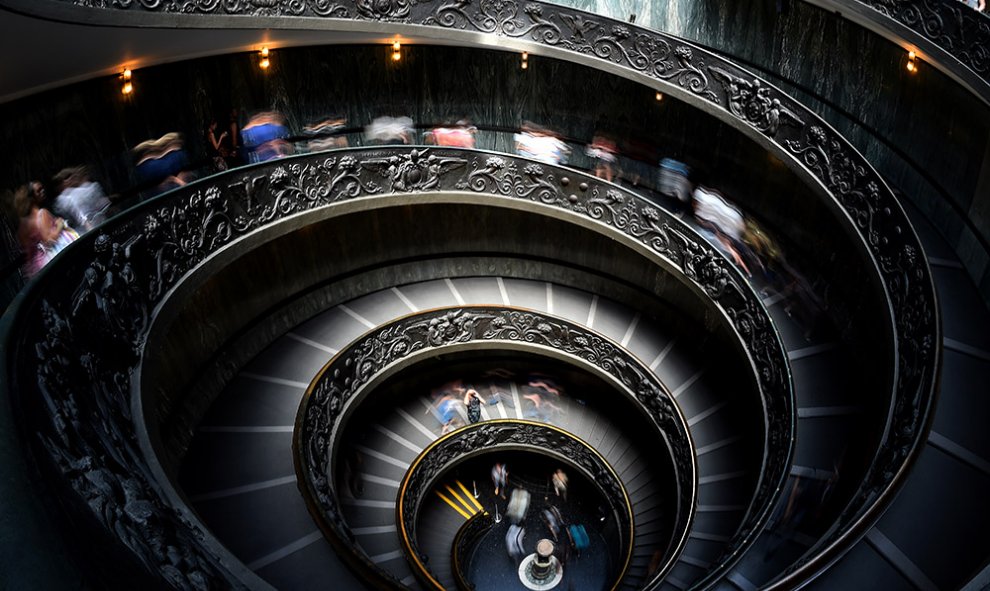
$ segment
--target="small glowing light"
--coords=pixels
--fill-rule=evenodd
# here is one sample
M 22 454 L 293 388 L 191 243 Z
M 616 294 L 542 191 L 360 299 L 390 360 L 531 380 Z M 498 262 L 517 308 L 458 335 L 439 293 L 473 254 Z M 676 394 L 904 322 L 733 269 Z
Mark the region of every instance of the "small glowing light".
M 908 61 L 906 65 L 906 67 L 907 71 L 913 74 L 917 72 L 917 67 L 914 61 Z
M 525 70 L 528 69 L 528 62 L 524 61 L 521 65 L 521 69 Z
M 395 40 L 392 45 L 394 53 L 395 52 L 399 52 L 401 49 L 401 44 L 399 40 Z
M 909 51 L 908 56 L 909 60 L 915 60 L 917 56 L 915 52 L 913 51 Z
M 664 96 L 661 92 L 657 91 L 655 97 L 657 101 L 662 101 L 664 97 Z
M 528 52 L 525 52 L 525 50 L 522 54 L 522 59 L 523 61 L 527 61 L 528 59 Z
M 134 89 L 132 82 L 132 69 L 124 67 L 119 76 L 121 83 L 121 93 L 125 96 L 132 94 Z
M 259 56 L 259 60 L 258 65 L 263 70 L 267 70 L 271 66 L 270 55 L 270 51 L 268 47 L 264 46 L 258 52 Z
M 393 51 L 392 56 L 393 61 L 400 61 L 401 59 L 401 52 L 399 51 Z

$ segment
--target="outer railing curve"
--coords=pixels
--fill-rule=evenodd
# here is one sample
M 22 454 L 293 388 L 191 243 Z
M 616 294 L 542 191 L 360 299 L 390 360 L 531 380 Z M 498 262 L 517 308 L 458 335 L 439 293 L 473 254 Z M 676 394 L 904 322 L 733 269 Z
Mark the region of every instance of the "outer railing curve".
M 458 591 L 474 591 L 475 586 L 467 580 L 466 570 L 468 566 L 469 555 L 476 545 L 478 540 L 488 532 L 495 523 L 493 517 L 485 511 L 473 515 L 458 531 L 453 542 L 451 552 L 451 564 Z
M 237 242 L 287 218 L 358 199 L 398 197 L 415 201 L 416 195 L 446 193 L 495 205 L 512 203 L 582 222 L 642 248 L 718 308 L 750 357 L 763 403 L 767 428 L 764 471 L 752 506 L 767 508 L 777 495 L 790 458 L 795 413 L 787 358 L 760 299 L 728 260 L 676 218 L 657 209 L 633 193 L 575 171 L 540 164 L 509 155 L 466 150 L 398 147 L 350 150 L 283 159 L 228 172 L 179 189 L 122 214 L 69 246 L 18 297 L 5 319 L 3 374 L 21 416 L 22 435 L 58 470 L 75 493 L 68 506 L 97 520 L 141 565 L 175 588 L 266 586 L 214 540 L 182 501 L 149 450 L 138 381 L 147 338 L 160 308 L 185 279 Z M 747 544 L 768 515 L 756 509 L 729 549 L 735 554 Z
M 621 561 L 615 578 L 610 583 L 610 589 L 617 589 L 626 573 L 632 555 L 634 539 L 633 509 L 620 479 L 609 464 L 588 444 L 572 434 L 554 426 L 521 420 L 499 419 L 463 427 L 437 440 L 421 452 L 405 475 L 398 494 L 396 522 L 400 529 L 400 538 L 403 550 L 424 585 L 436 591 L 444 589 L 427 565 L 428 557 L 421 555 L 416 532 L 416 522 L 421 504 L 440 476 L 458 463 L 479 454 L 508 449 L 528 451 L 551 457 L 581 472 L 608 502 L 617 527 Z M 689 520 L 677 520 L 684 526 L 689 526 Z
M 620 346 L 593 331 L 552 316 L 534 311 L 486 306 L 474 306 L 434 310 L 410 315 L 369 332 L 333 357 L 312 382 L 298 411 L 295 433 L 296 468 L 299 481 L 304 484 L 311 511 L 337 546 L 352 555 L 354 564 L 391 585 L 390 577 L 353 546 L 354 537 L 341 512 L 334 482 L 336 455 L 346 418 L 365 395 L 385 377 L 404 368 L 404 364 L 440 355 L 449 355 L 461 349 L 520 350 L 539 355 L 553 355 L 578 366 L 597 369 L 648 416 L 658 439 L 663 442 L 672 461 L 677 489 L 677 521 L 674 529 L 679 533 L 651 581 L 656 582 L 672 567 L 686 539 L 693 513 L 696 494 L 696 470 L 693 447 L 686 420 L 666 388 L 647 367 Z M 756 505 L 751 520 L 763 513 L 760 505 Z M 414 506 L 405 507 L 405 515 L 415 515 Z M 417 480 L 416 488 L 422 493 L 423 482 Z M 620 486 L 613 493 L 624 495 Z M 743 543 L 738 537 L 732 543 Z
M 810 3 L 840 13 L 842 17 L 849 19 L 901 45 L 908 45 L 921 57 L 963 86 L 990 106 L 990 16 L 974 9 L 957 0 L 804 0 Z
M 910 466 L 921 451 L 931 419 L 940 364 L 941 327 L 932 274 L 919 240 L 898 201 L 881 176 L 857 150 L 816 113 L 767 82 L 724 57 L 668 34 L 578 10 L 533 0 L 177 0 L 0 0 L 1 4 L 26 13 L 52 18 L 109 25 L 203 27 L 244 26 L 305 28 L 379 34 L 383 31 L 490 48 L 493 36 L 503 48 L 553 56 L 616 73 L 678 97 L 737 128 L 781 158 L 790 167 L 824 194 L 859 238 L 858 247 L 871 258 L 884 288 L 889 308 L 883 320 L 890 325 L 892 387 L 888 421 L 870 468 L 836 527 L 818 542 L 823 550 L 798 569 L 809 577 L 837 558 L 876 521 L 905 478 Z M 868 0 L 893 11 L 909 5 L 948 5 L 949 0 Z M 984 63 L 983 47 L 971 63 Z M 967 23 L 973 15 L 958 13 Z

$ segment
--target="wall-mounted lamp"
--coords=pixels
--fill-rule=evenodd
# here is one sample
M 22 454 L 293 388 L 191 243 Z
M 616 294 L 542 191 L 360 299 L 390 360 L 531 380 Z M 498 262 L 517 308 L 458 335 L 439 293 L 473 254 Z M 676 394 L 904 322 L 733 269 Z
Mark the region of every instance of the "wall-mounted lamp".
M 125 68 L 121 73 L 119 78 L 121 82 L 121 93 L 126 96 L 133 94 L 132 72 L 130 68 Z
M 392 45 L 392 61 L 400 61 L 402 56 L 401 51 L 401 42 L 397 38 Z
M 523 51 L 521 55 L 521 69 L 525 70 L 528 69 L 528 52 Z
M 657 91 L 655 95 L 656 102 L 657 101 L 661 101 L 664 99 L 664 95 L 659 91 Z
M 269 56 L 270 54 L 268 47 L 263 47 L 259 52 L 259 67 L 263 70 L 267 70 L 271 64 Z
M 908 59 L 905 67 L 909 73 L 913 74 L 917 73 L 918 69 L 917 62 L 917 54 L 913 51 L 909 51 L 908 55 Z

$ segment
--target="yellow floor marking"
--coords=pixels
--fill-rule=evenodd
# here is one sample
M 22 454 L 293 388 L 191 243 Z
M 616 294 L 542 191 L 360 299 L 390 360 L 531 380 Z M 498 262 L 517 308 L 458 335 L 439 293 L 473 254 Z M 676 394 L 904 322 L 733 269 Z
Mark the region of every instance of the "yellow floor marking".
M 469 492 L 465 485 L 458 480 L 455 480 L 456 483 L 464 493 L 471 503 L 476 507 L 478 511 L 482 511 L 483 507 L 474 496 L 473 493 Z
M 476 511 L 475 508 L 462 498 L 460 496 L 451 486 L 445 485 L 446 490 L 468 511 L 468 513 L 473 515 Z
M 456 504 L 444 495 L 438 491 L 435 491 L 438 496 L 451 507 L 460 514 L 466 519 L 470 519 L 471 516 Z

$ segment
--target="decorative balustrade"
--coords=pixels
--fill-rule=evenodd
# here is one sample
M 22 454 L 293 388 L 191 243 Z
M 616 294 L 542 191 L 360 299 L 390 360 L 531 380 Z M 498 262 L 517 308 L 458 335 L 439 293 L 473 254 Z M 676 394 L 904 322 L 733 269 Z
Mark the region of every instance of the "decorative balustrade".
M 695 501 L 696 473 L 693 450 L 687 424 L 669 393 L 648 368 L 618 345 L 592 331 L 543 313 L 487 306 L 435 310 L 409 316 L 372 331 L 335 356 L 312 383 L 301 405 L 297 422 L 297 445 L 299 480 L 305 484 L 312 507 L 329 535 L 338 539 L 338 548 L 349 548 L 355 562 L 379 579 L 388 581 L 389 574 L 372 564 L 352 543 L 354 537 L 341 512 L 333 477 L 336 453 L 345 418 L 360 402 L 368 386 L 380 382 L 384 373 L 398 370 L 406 359 L 449 354 L 467 347 L 495 350 L 524 350 L 565 356 L 572 364 L 585 365 L 609 376 L 632 401 L 641 406 L 655 428 L 654 437 L 662 441 L 673 464 L 677 490 L 678 521 L 675 530 L 683 533 L 653 579 L 659 580 L 672 565 L 685 540 Z M 469 439 L 456 439 L 461 443 L 443 448 L 450 453 L 469 450 L 471 445 L 494 441 L 492 433 L 507 437 L 513 432 L 479 430 Z M 407 499 L 418 499 L 429 483 L 419 476 L 407 483 L 418 492 L 408 494 L 398 510 L 411 520 L 418 506 Z M 429 474 L 438 473 L 442 466 L 431 459 Z M 757 522 L 762 511 L 756 510 L 748 517 L 750 522 Z M 620 495 L 621 483 L 618 489 L 606 489 L 606 494 Z M 414 523 L 404 531 L 414 540 Z
M 625 575 L 632 556 L 634 532 L 633 509 L 620 479 L 611 467 L 593 448 L 570 433 L 549 425 L 516 420 L 493 420 L 463 427 L 435 441 L 416 458 L 402 482 L 397 503 L 397 517 L 403 549 L 421 583 L 429 589 L 443 590 L 439 574 L 429 571 L 429 557 L 421 553 L 417 541 L 416 524 L 421 505 L 440 478 L 450 469 L 462 461 L 478 455 L 508 449 L 528 451 L 552 458 L 583 474 L 609 504 L 608 514 L 614 519 L 618 533 L 619 567 L 610 588 L 616 589 Z M 678 509 L 681 518 L 677 520 L 679 529 L 671 533 L 672 540 L 687 532 L 693 507 L 681 505 Z M 467 539 L 461 538 L 462 545 Z
M 467 580 L 467 572 L 472 554 L 476 547 L 478 542 L 492 527 L 495 523 L 493 518 L 488 512 L 479 512 L 471 517 L 458 531 L 454 539 L 451 550 L 451 564 L 456 583 L 460 591 L 473 591 L 475 586 Z
M 48 458 L 75 492 L 68 505 L 94 518 L 151 572 L 178 589 L 249 585 L 252 575 L 210 537 L 144 453 L 144 416 L 132 416 L 146 339 L 161 305 L 189 274 L 219 252 L 236 247 L 238 241 L 294 215 L 358 199 L 403 197 L 413 203 L 419 194 L 449 194 L 491 205 L 520 203 L 536 212 L 578 219 L 651 252 L 656 259 L 719 309 L 750 355 L 768 426 L 763 476 L 752 507 L 768 507 L 786 474 L 795 419 L 787 359 L 762 303 L 733 265 L 679 220 L 659 210 L 631 192 L 577 172 L 506 155 L 467 150 L 400 147 L 350 150 L 290 158 L 236 170 L 184 187 L 122 214 L 65 249 L 19 297 L 8 316 L 5 365 L 6 389 L 13 394 L 27 438 L 39 447 L 39 458 Z M 616 352 L 611 369 L 661 423 L 679 415 L 650 373 Z M 546 336 L 546 323 L 518 316 L 499 328 L 506 337 L 518 329 L 517 338 Z M 733 553 L 746 545 L 767 515 L 755 509 L 728 548 Z M 559 322 L 549 330 L 569 334 L 576 351 L 597 342 L 593 338 Z M 423 343 L 443 338 L 456 319 L 451 317 L 424 328 Z M 675 450 L 686 466 L 690 459 L 690 448 Z M 328 396 L 329 409 L 339 409 L 344 400 Z
M 736 127 L 767 148 L 824 194 L 859 238 L 858 245 L 872 260 L 888 301 L 892 358 L 889 420 L 867 475 L 838 525 L 818 543 L 825 550 L 800 569 L 806 575 L 830 563 L 883 512 L 921 448 L 932 413 L 940 356 L 941 333 L 932 275 L 918 238 L 892 192 L 877 172 L 853 146 L 810 109 L 761 78 L 721 56 L 670 35 L 574 9 L 531 0 L 0 0 L 2 4 L 30 14 L 109 25 L 219 27 L 224 25 L 305 28 L 379 34 L 384 30 L 454 43 L 492 45 L 489 37 L 495 37 L 503 47 L 575 61 L 623 75 L 686 101 Z M 971 39 L 985 39 L 984 17 L 948 0 L 868 0 L 888 14 L 928 30 L 933 38 L 952 37 L 951 18 L 959 19 L 959 37 L 967 39 L 957 47 L 974 69 L 985 70 L 987 48 Z M 640 218 L 634 231 L 650 228 L 651 221 Z M 770 447 L 783 449 L 782 441 L 774 441 Z M 748 320 L 739 318 L 736 325 L 746 327 Z M 772 479 L 765 485 L 776 488 L 780 483 Z M 732 562 L 739 556 L 737 552 L 724 560 Z

